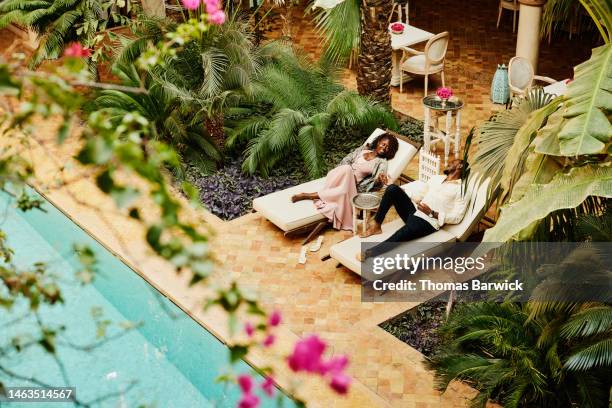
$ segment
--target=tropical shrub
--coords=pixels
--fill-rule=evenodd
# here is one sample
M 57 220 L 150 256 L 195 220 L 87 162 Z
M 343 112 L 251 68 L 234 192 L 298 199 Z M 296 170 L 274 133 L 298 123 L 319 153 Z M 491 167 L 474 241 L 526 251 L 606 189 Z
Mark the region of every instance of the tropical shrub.
M 391 56 L 389 45 L 391 40 L 389 31 L 387 30 L 388 18 L 392 10 L 392 2 L 385 0 L 345 0 L 328 9 L 321 9 L 315 17 L 316 23 L 324 39 L 325 56 L 335 61 L 342 61 L 357 55 L 357 88 L 361 95 L 368 96 L 377 101 L 390 104 Z
M 562 407 L 607 407 L 608 403 L 612 368 L 612 307 L 605 304 L 575 304 L 568 308 L 558 302 L 547 310 L 539 310 L 531 304 L 480 302 L 459 304 L 439 330 L 444 339 L 440 349 L 431 359 L 429 366 L 435 370 L 437 387 L 444 390 L 452 380 L 459 379 L 467 382 L 480 392 L 472 401 L 472 407 L 485 407 L 489 399 L 500 402 L 505 408 Z
M 459 303 L 437 332 L 443 342 L 432 358 L 429 366 L 436 371 L 437 386 L 444 390 L 453 379 L 466 381 L 480 391 L 473 401 L 473 407 L 484 407 L 489 399 L 500 402 L 505 407 L 608 407 L 612 369 L 612 295 L 609 289 L 609 255 L 595 245 L 578 245 L 569 250 L 567 245 L 552 246 L 545 242 L 528 242 L 506 246 L 501 251 L 501 260 L 510 256 L 514 262 L 502 262 L 492 270 L 497 280 L 517 278 L 532 290 L 526 303 L 497 302 Z M 582 215 L 577 218 L 575 239 L 582 242 L 609 242 L 612 207 L 609 201 L 600 215 Z
M 156 139 L 160 139 L 172 146 L 182 157 L 181 163 L 187 162 L 205 172 L 213 171 L 222 160 L 222 156 L 214 141 L 208 134 L 204 125 L 204 117 L 185 106 L 182 101 L 150 75 L 146 73 L 139 75 L 134 65 L 118 63 L 114 65 L 113 73 L 121 80 L 123 85 L 138 90 L 142 85 L 142 92 L 133 92 L 114 89 L 100 91 L 89 108 L 90 111 L 100 111 L 108 114 L 114 125 L 118 126 L 126 115 L 136 112 L 149 121 L 151 134 Z
M 168 182 L 164 169 L 178 166 L 179 160 L 173 149 L 161 140 L 155 140 L 149 121 L 136 110 L 124 115 L 118 127 L 109 111 L 83 112 L 84 99 L 82 82 L 84 63 L 79 57 L 84 49 L 75 43 L 75 54 L 66 59 L 66 64 L 52 75 L 42 75 L 12 64 L 0 64 L 0 94 L 20 100 L 16 111 L 7 111 L 3 141 L 16 146 L 27 146 L 37 125 L 53 116 L 67 119 L 58 127 L 55 142 L 59 145 L 69 138 L 76 150 L 75 160 L 86 169 L 83 176 L 94 178 L 99 190 L 115 202 L 115 208 L 105 208 L 118 217 L 128 217 L 140 224 L 145 231 L 143 238 L 151 256 L 158 256 L 175 267 L 177 272 L 188 273 L 190 285 L 203 284 L 211 271 L 212 261 L 208 243 L 211 230 L 196 217 L 190 217 L 189 203 L 177 198 Z M 62 293 L 53 282 L 59 277 L 46 272 L 45 265 L 34 259 L 32 270 L 22 270 L 11 264 L 12 249 L 5 245 L 6 235 L 0 230 L 0 293 L 0 306 L 9 309 L 18 301 L 33 309 L 26 317 L 35 316 L 35 329 L 10 340 L 0 353 L 0 370 L 22 383 L 40 386 L 48 385 L 36 378 L 44 373 L 35 372 L 35 377 L 20 376 L 4 366 L 8 356 L 18 356 L 23 348 L 36 348 L 54 358 L 67 383 L 69 373 L 65 372 L 61 354 L 54 353 L 54 344 L 58 339 L 56 328 L 62 329 L 60 314 L 51 329 L 36 311 L 41 302 L 51 305 L 62 301 Z M 274 352 L 275 328 L 282 322 L 281 314 L 277 311 L 268 314 L 253 296 L 244 294 L 235 282 L 208 292 L 201 303 L 205 308 L 219 307 L 229 316 L 229 359 L 232 364 L 248 355 L 252 348 Z M 344 395 L 349 391 L 351 379 L 345 373 L 350 360 L 343 355 L 326 356 L 327 344 L 315 334 L 295 343 L 291 353 L 278 355 L 277 364 L 287 364 L 293 372 L 318 378 L 338 394 Z M 20 149 L 8 149 L 0 158 L 0 187 L 11 186 L 20 210 L 33 210 L 41 204 L 27 196 L 27 182 L 34 182 L 34 167 Z M 166 59 L 177 39 L 182 45 L 208 29 L 208 14 L 179 25 L 173 38 L 147 51 L 153 58 Z M 250 376 L 230 371 L 222 374 L 217 380 L 231 385 L 238 384 L 243 392 L 238 406 L 256 406 L 260 398 L 253 393 L 254 381 Z M 88 277 L 96 267 L 95 253 L 85 248 L 77 253 Z M 123 396 L 111 392 L 88 402 L 75 395 L 75 405 L 88 406 L 102 401 L 121 400 Z M 273 367 L 265 369 L 266 379 L 260 385 L 267 397 L 274 397 Z M 86 83 L 86 86 L 140 93 L 142 88 L 128 89 L 124 86 L 106 83 Z M 148 201 L 154 208 L 150 214 L 142 214 L 136 198 Z M 232 336 L 236 324 L 241 318 L 245 318 L 244 335 Z M 184 189 L 195 204 L 192 187 L 184 183 Z M 80 131 L 72 132 L 73 118 L 79 118 Z M 212 0 L 206 2 L 207 11 L 216 8 L 219 3 Z M 296 406 L 305 406 L 305 402 L 293 391 Z M 72 183 L 78 179 L 64 180 L 53 179 L 54 188 L 63 182 Z M 92 346 L 97 346 L 110 338 L 106 337 Z M 22 320 L 8 320 L 9 326 Z
M 91 57 L 93 63 L 104 56 L 106 50 L 102 48 L 96 48 L 104 39 L 102 32 L 111 25 L 125 25 L 130 21 L 126 16 L 118 11 L 129 11 L 131 7 L 131 0 L 42 0 L 38 1 L 26 0 L 7 0 L 0 3 L 0 29 L 10 24 L 16 24 L 30 28 L 39 35 L 40 44 L 31 61 L 31 66 L 36 67 L 43 61 L 47 59 L 55 59 L 61 56 L 69 44 L 73 42 L 78 42 L 89 49 L 96 49 Z
M 228 139 L 228 146 L 248 141 L 244 170 L 250 173 L 260 172 L 264 175 L 269 174 L 270 170 L 287 158 L 296 146 L 311 176 L 315 177 L 324 174 L 323 148 L 327 130 L 333 125 L 348 126 L 368 132 L 381 125 L 396 130 L 397 126 L 396 120 L 388 109 L 350 91 L 346 90 L 338 83 L 335 66 L 323 60 L 315 64 L 289 47 L 278 43 L 272 43 L 260 49 L 264 64 L 253 87 L 253 91 L 249 102 L 253 105 L 268 104 L 272 107 L 268 114 L 252 115 L 234 125 Z M 249 104 L 243 104 L 242 109 L 249 109 Z
M 602 213 L 604 200 L 612 197 L 612 169 L 609 157 L 612 132 L 609 115 L 612 110 L 612 99 L 609 94 L 609 85 L 612 80 L 612 45 L 609 41 L 609 33 L 612 26 L 612 10 L 609 2 L 600 2 L 592 0 L 580 0 L 588 13 L 594 17 L 606 44 L 593 50 L 591 59 L 575 67 L 574 79 L 568 86 L 567 93 L 530 114 L 525 122 L 512 137 L 513 130 L 506 132 L 500 148 L 490 142 L 495 133 L 495 125 L 490 122 L 481 127 L 482 131 L 477 141 L 481 150 L 471 163 L 472 168 L 497 179 L 502 190 L 499 201 L 500 215 L 496 225 L 485 232 L 484 241 L 503 242 L 510 239 L 530 239 L 539 231 L 568 230 L 567 223 L 582 213 Z M 559 216 L 559 211 L 571 211 L 570 217 Z
M 240 101 L 253 94 L 252 79 L 259 70 L 260 64 L 258 53 L 253 44 L 247 23 L 236 12 L 223 25 L 213 26 L 186 44 L 171 58 L 151 69 L 151 73 L 159 84 L 181 101 L 184 106 L 202 116 L 207 131 L 221 149 L 225 143 L 224 113 L 229 108 L 238 105 Z M 136 47 L 133 43 L 126 47 Z

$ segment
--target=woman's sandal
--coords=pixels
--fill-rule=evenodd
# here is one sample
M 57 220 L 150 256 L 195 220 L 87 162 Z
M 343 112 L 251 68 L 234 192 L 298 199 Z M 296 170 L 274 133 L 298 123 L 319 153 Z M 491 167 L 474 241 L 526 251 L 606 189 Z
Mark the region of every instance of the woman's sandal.
M 304 264 L 306 263 L 306 259 L 307 247 L 308 246 L 304 245 L 301 248 L 300 255 L 298 261 L 300 264 Z
M 321 234 L 317 239 L 309 248 L 311 252 L 316 252 L 321 248 L 324 238 L 323 234 L 322 236 Z

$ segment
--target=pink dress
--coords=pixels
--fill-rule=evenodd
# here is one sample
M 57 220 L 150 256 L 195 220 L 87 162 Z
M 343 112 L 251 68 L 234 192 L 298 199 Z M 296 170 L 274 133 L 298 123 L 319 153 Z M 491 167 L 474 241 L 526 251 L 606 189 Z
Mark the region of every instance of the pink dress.
M 353 230 L 352 207 L 352 199 L 357 193 L 357 184 L 364 178 L 373 172 L 375 164 L 375 160 L 367 160 L 362 156 L 370 150 L 364 150 L 363 153 L 352 165 L 342 165 L 333 169 L 327 174 L 324 187 L 318 193 L 320 199 L 315 201 L 315 205 L 319 212 L 326 216 L 332 222 L 335 229 Z

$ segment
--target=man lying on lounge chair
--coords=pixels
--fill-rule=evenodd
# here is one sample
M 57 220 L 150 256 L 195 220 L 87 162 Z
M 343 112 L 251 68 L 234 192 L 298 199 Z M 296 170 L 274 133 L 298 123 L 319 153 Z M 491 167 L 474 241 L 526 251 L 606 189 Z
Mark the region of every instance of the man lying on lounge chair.
M 462 184 L 461 179 L 463 166 L 462 160 L 454 160 L 446 168 L 443 175 L 432 176 L 426 184 L 424 182 L 421 191 L 413 193 L 409 196 L 402 188 L 396 185 L 391 185 L 386 189 L 378 210 L 362 237 L 370 236 L 382 233 L 381 226 L 389 210 L 393 206 L 405 224 L 384 242 L 405 242 L 428 235 L 438 230 L 445 224 L 455 224 L 460 223 L 466 211 L 469 200 L 469 192 L 462 192 Z M 383 246 L 377 245 L 366 252 L 367 257 L 378 255 Z M 364 258 L 364 253 L 357 256 L 361 262 Z M 412 201 L 417 204 L 416 209 Z M 385 250 L 390 249 L 386 245 Z

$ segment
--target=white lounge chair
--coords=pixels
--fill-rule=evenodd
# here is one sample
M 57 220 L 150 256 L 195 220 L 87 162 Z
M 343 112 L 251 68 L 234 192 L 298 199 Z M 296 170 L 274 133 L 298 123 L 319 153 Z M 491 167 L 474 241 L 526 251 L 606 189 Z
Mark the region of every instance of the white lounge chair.
M 306 242 L 322 229 L 325 225 L 325 218 L 315 207 L 312 201 L 308 200 L 292 203 L 291 196 L 303 192 L 313 192 L 323 188 L 325 177 L 257 198 L 253 202 L 253 208 L 265 218 L 284 231 L 286 236 L 311 231 L 311 235 L 304 241 Z M 400 135 L 393 133 L 399 140 L 399 148 L 395 156 L 388 164 L 388 175 L 390 182 L 394 182 L 401 176 L 402 172 L 418 151 L 420 145 Z M 378 128 L 369 137 L 365 143 L 369 143 L 386 131 Z
M 458 224 L 444 226 L 439 230 L 429 235 L 409 242 L 420 243 L 414 247 L 415 253 L 410 255 L 416 255 L 423 252 L 435 252 L 435 248 L 449 242 L 464 241 L 469 237 L 486 211 L 487 191 L 489 183 L 488 179 L 480 184 L 475 194 L 470 195 L 470 201 L 463 220 Z M 382 225 L 383 233 L 365 238 L 355 236 L 332 246 L 329 251 L 331 257 L 352 271 L 360 275 L 362 271 L 362 263 L 357 260 L 357 255 L 361 250 L 361 242 L 382 242 L 404 225 L 403 221 L 400 218 Z M 472 191 L 479 181 L 477 177 L 473 177 L 466 188 Z M 412 182 L 401 186 L 406 191 L 410 190 Z M 406 248 L 405 244 L 402 249 Z

